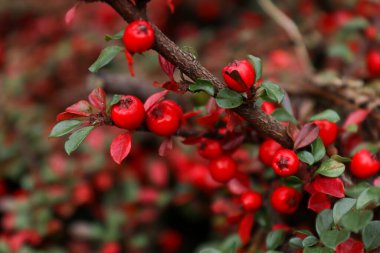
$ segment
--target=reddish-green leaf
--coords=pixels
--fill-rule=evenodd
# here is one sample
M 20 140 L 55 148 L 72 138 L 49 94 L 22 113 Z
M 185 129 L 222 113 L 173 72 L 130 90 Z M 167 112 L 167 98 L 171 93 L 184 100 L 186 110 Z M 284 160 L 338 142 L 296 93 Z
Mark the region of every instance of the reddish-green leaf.
M 110 152 L 111 156 L 116 163 L 119 164 L 127 157 L 131 149 L 131 136 L 129 132 L 118 135 L 112 142 L 110 148 Z
M 149 111 L 150 108 L 159 101 L 165 96 L 167 95 L 169 91 L 167 90 L 159 92 L 158 92 L 152 95 L 146 100 L 144 104 L 144 108 L 146 112 Z
M 310 145 L 318 136 L 319 132 L 319 128 L 313 123 L 306 123 L 301 129 L 294 143 L 294 148 L 295 150 Z
M 80 100 L 80 101 L 68 107 L 65 111 L 68 113 L 75 114 L 81 116 L 90 116 L 92 110 L 91 106 L 89 102 L 85 100 Z
M 350 126 L 353 125 L 358 125 L 364 121 L 369 113 L 370 113 L 370 110 L 364 109 L 359 109 L 349 114 L 345 121 L 343 125 L 343 128 L 346 129 Z
M 339 198 L 343 198 L 344 196 L 344 186 L 342 180 L 339 178 L 332 178 L 322 177 L 318 176 L 312 184 L 313 184 L 313 188 L 318 192 L 325 193 L 325 194 Z
M 89 98 L 89 102 L 92 103 L 90 104 L 101 111 L 104 111 L 106 108 L 106 94 L 102 88 L 95 88 L 90 94 L 88 98 Z
M 331 207 L 331 203 L 326 194 L 317 192 L 310 196 L 308 203 L 308 208 L 316 212 L 316 213 L 320 213 L 322 211 L 326 209 L 330 209 Z

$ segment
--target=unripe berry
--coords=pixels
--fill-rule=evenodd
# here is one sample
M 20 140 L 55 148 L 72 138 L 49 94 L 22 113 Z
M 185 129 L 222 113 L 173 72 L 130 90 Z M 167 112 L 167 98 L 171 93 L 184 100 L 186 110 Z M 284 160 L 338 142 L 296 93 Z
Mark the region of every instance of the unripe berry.
M 228 86 L 229 88 L 238 92 L 245 92 L 250 89 L 253 85 L 255 80 L 255 71 L 251 64 L 246 60 L 236 60 L 223 68 L 223 77 L 225 82 Z M 240 83 L 227 74 L 227 73 L 231 73 L 236 70 L 239 74 L 243 83 Z
M 144 118 L 145 113 L 143 104 L 137 97 L 130 95 L 126 96 L 122 96 L 118 104 L 113 105 L 111 109 L 111 118 L 114 124 L 119 127 L 124 129 L 133 130 L 140 126 Z
M 364 149 L 359 151 L 352 157 L 352 160 L 350 166 L 350 170 L 352 174 L 356 177 L 361 179 L 365 179 L 374 175 L 377 174 L 380 168 L 380 163 L 368 150 Z
M 277 188 L 272 192 L 270 201 L 273 208 L 277 211 L 281 213 L 288 214 L 295 212 L 298 208 L 301 197 L 300 193 L 296 190 L 292 188 L 285 186 L 281 186 Z
M 249 191 L 244 193 L 243 193 L 240 198 L 243 207 L 245 211 L 252 211 L 252 212 L 256 211 L 261 207 L 263 202 L 262 197 L 260 194 L 254 191 Z
M 319 128 L 319 136 L 322 140 L 325 146 L 328 146 L 334 143 L 335 140 L 338 132 L 338 128 L 336 123 L 328 121 L 329 120 L 316 120 L 312 122 L 317 125 Z
M 299 160 L 296 154 L 292 150 L 286 149 L 282 149 L 278 151 L 277 151 L 273 159 L 272 163 L 272 167 L 274 170 L 274 172 L 278 175 L 282 177 L 286 177 L 294 175 L 298 170 L 299 162 Z
M 154 133 L 161 136 L 170 136 L 176 133 L 181 124 L 182 119 L 183 115 L 182 110 L 174 101 L 166 100 L 153 106 L 147 113 L 146 123 L 149 130 Z
M 375 77 L 379 76 L 380 72 L 380 52 L 376 50 L 370 50 L 367 55 L 366 60 L 368 72 L 371 77 Z
M 272 164 L 273 159 L 275 155 L 278 150 L 282 149 L 282 147 L 280 144 L 275 141 L 271 139 L 267 139 L 260 145 L 259 152 L 259 157 L 262 162 L 267 166 L 271 166 Z
M 221 183 L 226 183 L 233 178 L 236 172 L 237 168 L 237 166 L 234 160 L 229 156 L 225 155 L 215 159 L 210 162 L 209 167 L 210 173 L 213 179 L 218 182 Z
M 123 36 L 123 40 L 126 50 L 132 53 L 141 53 L 150 49 L 153 45 L 155 37 L 153 27 L 147 22 L 143 20 L 135 21 L 129 24 L 126 28 Z
M 207 159 L 213 159 L 219 157 L 223 152 L 222 147 L 219 141 L 215 140 L 207 139 L 203 141 L 202 141 L 198 149 L 198 153 L 203 157 Z

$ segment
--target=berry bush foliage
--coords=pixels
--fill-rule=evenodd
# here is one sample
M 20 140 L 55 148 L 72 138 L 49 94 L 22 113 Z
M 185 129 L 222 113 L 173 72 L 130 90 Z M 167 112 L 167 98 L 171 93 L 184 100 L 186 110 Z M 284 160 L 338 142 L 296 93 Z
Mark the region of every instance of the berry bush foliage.
M 380 251 L 380 159 L 380 89 L 380 2 L 371 0 L 335 1 L 299 0 L 295 1 L 183 0 L 105 0 L 58 1 L 49 4 L 30 0 L 27 9 L 10 2 L 0 17 L 0 32 L 5 39 L 0 44 L 0 67 L 5 83 L 0 88 L 1 117 L 0 182 L 0 252 L 99 253 L 193 252 L 198 253 L 299 253 L 372 253 Z M 13 32 L 5 23 L 15 22 L 19 30 Z M 56 17 L 52 14 L 56 9 L 66 10 Z

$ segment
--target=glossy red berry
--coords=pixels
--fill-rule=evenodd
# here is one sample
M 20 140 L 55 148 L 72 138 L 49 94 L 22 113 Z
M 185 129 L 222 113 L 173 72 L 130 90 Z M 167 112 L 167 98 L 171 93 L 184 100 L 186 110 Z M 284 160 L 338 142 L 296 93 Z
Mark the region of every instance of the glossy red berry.
M 119 127 L 124 129 L 133 130 L 140 126 L 144 118 L 145 112 L 143 103 L 136 97 L 131 95 L 126 96 L 122 96 L 118 104 L 113 105 L 111 109 L 111 118 L 114 124 Z
M 147 113 L 146 123 L 149 130 L 154 133 L 161 136 L 170 136 L 177 132 L 178 128 L 180 127 L 183 115 L 182 110 L 174 101 L 166 100 L 153 106 Z
M 334 143 L 335 140 L 338 132 L 338 128 L 336 123 L 328 121 L 329 120 L 316 120 L 312 122 L 317 125 L 319 128 L 319 136 L 322 140 L 325 146 L 328 146 Z
M 221 183 L 226 183 L 233 178 L 236 172 L 237 168 L 237 166 L 234 160 L 229 156 L 222 156 L 220 157 L 215 159 L 210 162 L 209 167 L 210 173 L 213 179 L 218 182 Z
M 254 83 L 255 79 L 255 71 L 251 64 L 246 60 L 236 60 L 223 68 L 223 77 L 225 82 L 228 86 L 229 88 L 238 92 L 244 92 L 251 88 Z M 236 70 L 239 74 L 241 78 L 243 83 L 240 83 L 227 74 L 232 72 Z
M 129 52 L 134 53 L 141 53 L 150 49 L 153 45 L 155 39 L 154 30 L 152 26 L 147 22 L 143 20 L 135 21 L 129 24 L 126 28 L 123 36 L 123 40 L 125 47 Z
M 298 208 L 301 197 L 300 193 L 296 190 L 292 188 L 285 186 L 280 186 L 273 191 L 271 195 L 270 201 L 273 208 L 277 211 L 281 213 L 288 214 L 295 212 Z
M 203 157 L 207 159 L 213 159 L 218 157 L 222 155 L 223 152 L 222 147 L 219 141 L 215 140 L 207 139 L 202 141 L 198 148 L 198 153 Z
M 254 191 L 249 191 L 244 193 L 243 193 L 240 198 L 242 205 L 245 211 L 252 211 L 252 212 L 256 211 L 261 207 L 263 202 L 262 197 L 260 194 Z
M 273 167 L 275 173 L 280 176 L 282 177 L 286 177 L 294 175 L 298 170 L 299 163 L 299 159 L 295 153 L 294 151 L 287 149 L 282 149 L 278 151 L 277 151 L 273 159 L 272 164 L 272 169 Z
M 361 179 L 365 179 L 374 175 L 377 174 L 380 168 L 380 163 L 368 150 L 364 149 L 359 151 L 352 157 L 352 160 L 350 166 L 350 170 L 352 174 L 356 177 Z
M 368 72 L 371 77 L 376 77 L 380 75 L 380 51 L 374 50 L 370 50 L 367 55 L 366 58 L 367 68 Z
M 272 164 L 273 159 L 278 150 L 282 149 L 282 146 L 278 143 L 275 141 L 271 139 L 267 139 L 260 145 L 259 152 L 259 157 L 262 162 L 267 166 L 271 166 Z

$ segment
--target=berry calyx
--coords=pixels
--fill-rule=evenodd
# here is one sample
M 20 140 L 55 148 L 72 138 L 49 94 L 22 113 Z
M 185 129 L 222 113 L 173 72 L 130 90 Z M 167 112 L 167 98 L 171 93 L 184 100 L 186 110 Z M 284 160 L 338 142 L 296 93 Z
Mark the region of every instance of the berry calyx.
M 144 106 L 142 102 L 136 97 L 131 95 L 122 96 L 118 104 L 113 105 L 111 109 L 111 118 L 114 124 L 119 127 L 124 129 L 133 130 L 140 126 L 144 118 L 145 114 Z
M 296 190 L 292 188 L 285 186 L 280 186 L 273 191 L 271 195 L 270 201 L 273 208 L 277 211 L 281 213 L 288 214 L 295 212 L 298 208 L 301 197 L 300 193 Z
M 286 177 L 294 175 L 298 170 L 299 163 L 299 159 L 295 153 L 294 151 L 287 149 L 282 149 L 278 151 L 277 151 L 273 159 L 272 163 L 272 167 L 275 173 L 280 176 L 282 177 Z
M 126 50 L 132 53 L 141 53 L 150 49 L 153 45 L 155 37 L 153 28 L 147 21 L 142 20 L 136 21 L 130 23 L 126 28 L 123 36 L 123 40 Z
M 198 153 L 204 158 L 209 159 L 213 159 L 219 157 L 223 152 L 222 147 L 219 141 L 215 140 L 207 139 L 202 141 L 198 148 Z
M 223 68 L 223 77 L 225 82 L 228 86 L 229 88 L 238 92 L 245 92 L 249 90 L 253 85 L 255 80 L 255 71 L 251 64 L 246 60 L 236 60 L 231 63 Z M 239 73 L 241 80 L 241 82 L 232 78 L 229 74 L 233 72 L 233 71 L 237 71 Z
M 236 172 L 237 168 L 237 166 L 234 160 L 229 156 L 222 156 L 220 157 L 212 160 L 209 165 L 210 174 L 214 180 L 220 183 L 226 183 L 233 178 Z
M 254 191 L 250 191 L 243 193 L 240 198 L 242 205 L 245 211 L 253 212 L 258 210 L 262 205 L 263 202 L 262 197 L 260 194 Z
M 380 163 L 368 150 L 364 149 L 359 151 L 352 157 L 352 160 L 350 166 L 350 170 L 352 174 L 356 177 L 361 179 L 365 179 L 377 174 L 380 168 Z
M 183 115 L 182 109 L 173 101 L 169 100 L 164 101 L 159 103 L 153 106 L 147 113 L 146 123 L 149 130 L 154 133 L 161 136 L 170 136 L 176 133 L 181 124 L 182 119 Z
M 328 121 L 329 120 L 316 120 L 312 122 L 317 125 L 319 128 L 319 136 L 322 140 L 325 146 L 328 146 L 334 143 L 335 140 L 338 132 L 338 128 L 336 123 Z
M 271 139 L 267 139 L 260 145 L 259 152 L 259 157 L 262 162 L 267 166 L 271 166 L 272 164 L 273 159 L 275 155 L 278 150 L 282 149 L 282 147 L 280 144 L 275 141 Z

